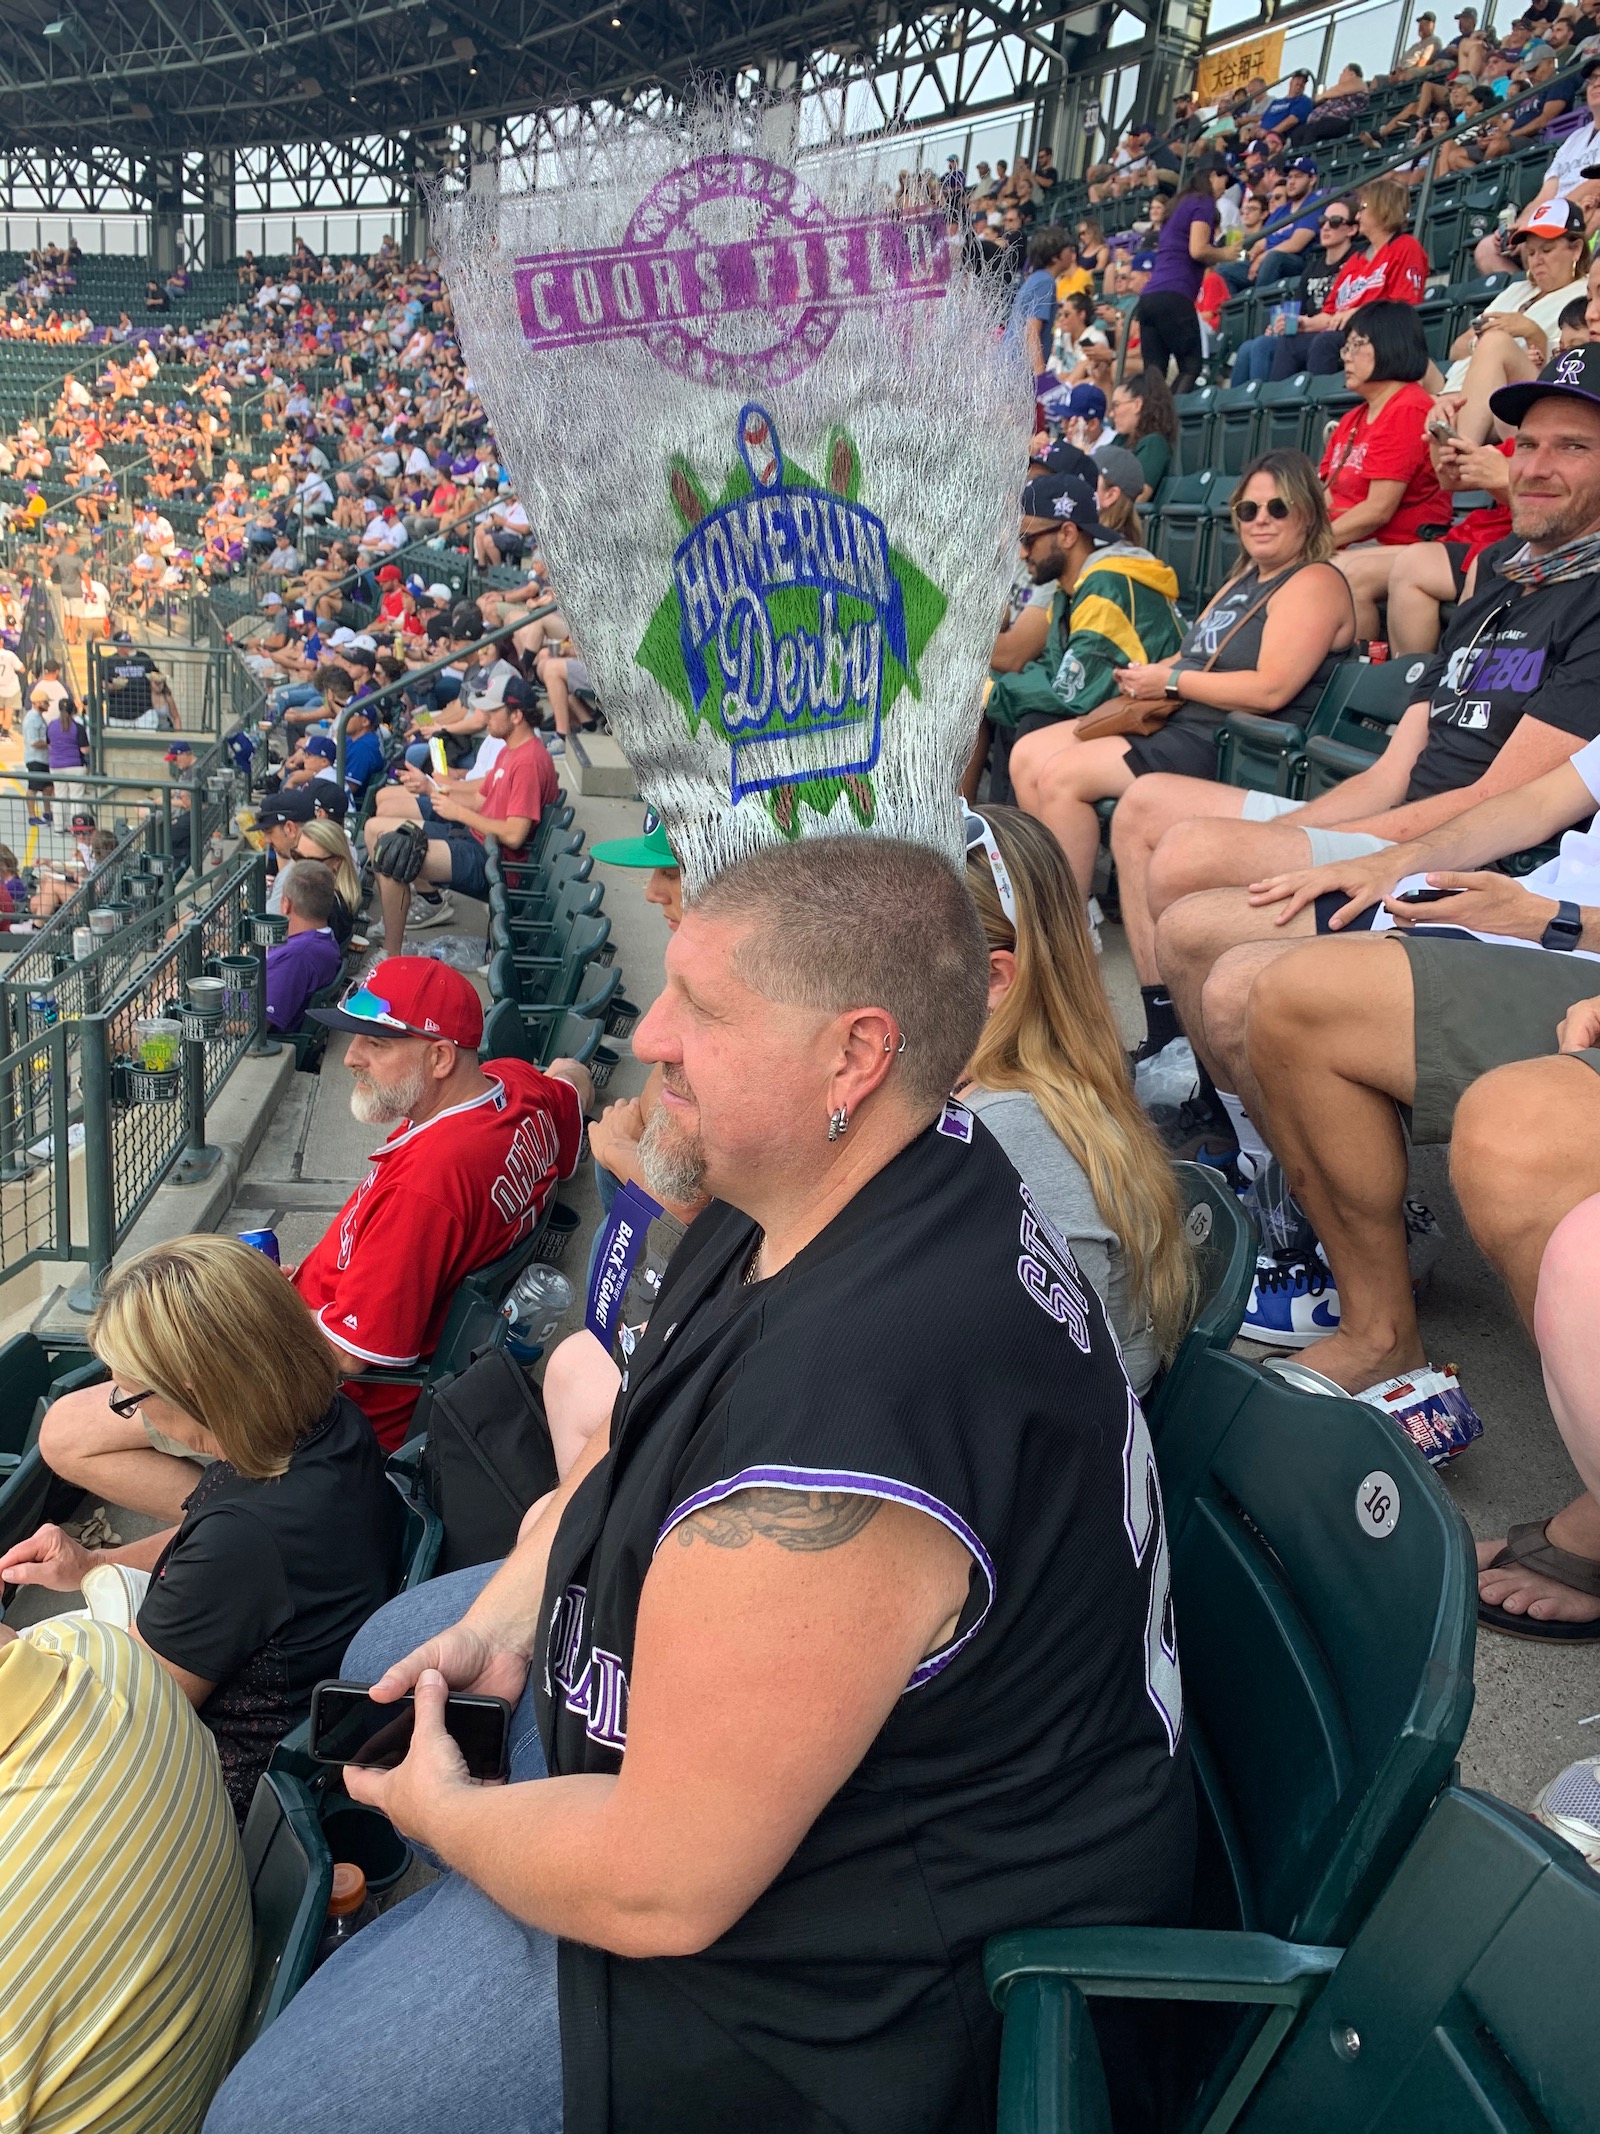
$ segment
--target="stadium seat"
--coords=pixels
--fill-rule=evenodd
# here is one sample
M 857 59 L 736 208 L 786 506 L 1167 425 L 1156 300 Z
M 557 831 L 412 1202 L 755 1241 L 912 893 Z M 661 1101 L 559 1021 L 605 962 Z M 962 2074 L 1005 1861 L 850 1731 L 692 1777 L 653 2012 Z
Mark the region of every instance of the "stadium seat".
M 310 1975 L 332 1888 L 333 1861 L 319 1824 L 315 1804 L 305 1782 L 289 1773 L 269 1770 L 259 1781 L 241 1834 L 254 1921 L 251 1986 L 233 2050 L 237 2060 L 278 2015 Z
M 1340 667 L 1329 680 L 1306 728 L 1300 795 L 1308 799 L 1368 767 L 1386 745 L 1390 734 L 1412 699 L 1424 663 L 1418 658 L 1404 658 L 1375 664 L 1357 663 Z
M 1221 783 L 1287 797 L 1298 797 L 1298 783 L 1303 773 L 1304 735 L 1302 728 L 1286 720 L 1245 713 L 1227 714 L 1217 734 L 1217 779 Z
M 1443 369 L 1449 361 L 1449 349 L 1454 337 L 1455 305 L 1447 287 L 1428 294 L 1416 309 L 1430 356 Z
M 1257 441 L 1260 427 L 1262 385 L 1251 383 L 1235 387 L 1227 387 L 1217 391 L 1211 448 L 1217 473 L 1237 479 L 1259 450 Z
M 98 1360 L 77 1349 L 51 1355 L 33 1334 L 24 1332 L 0 1346 L 0 1552 L 33 1533 L 42 1522 L 69 1517 L 80 1492 L 56 1476 L 45 1465 L 38 1451 L 39 1426 L 50 1402 L 82 1386 L 97 1383 L 108 1375 Z
M 521 955 L 508 948 L 496 950 L 489 958 L 489 990 L 493 999 L 512 998 L 525 1007 L 574 1005 L 588 964 L 600 960 L 609 944 L 610 920 L 603 915 L 576 918 L 562 948 L 551 942 L 552 954 L 540 956 Z
M 1199 604 L 1205 588 L 1211 528 L 1210 506 L 1222 476 L 1210 470 L 1176 478 L 1164 499 L 1155 534 L 1160 544 L 1157 554 L 1173 568 L 1179 584 L 1178 604 L 1191 614 Z
M 1258 1241 L 1255 1228 L 1221 1174 L 1205 1165 L 1178 1161 L 1174 1169 L 1184 1210 L 1184 1227 L 1194 1253 L 1197 1277 L 1197 1301 L 1188 1332 L 1145 1403 L 1152 1436 L 1158 1440 L 1170 1408 L 1182 1401 L 1198 1355 L 1207 1350 L 1226 1351 L 1239 1331 L 1253 1284 Z
M 1310 373 L 1299 372 L 1287 379 L 1270 382 L 1260 388 L 1261 421 L 1255 450 L 1305 450 L 1309 417 Z
M 1520 1812 L 1481 1793 L 1450 1786 L 1443 1792 L 1393 1879 L 1354 1939 L 1308 2019 L 1238 2124 L 1240 2134 L 1382 2134 L 1587 2134 L 1596 2124 L 1600 2085 L 1600 2028 L 1593 2020 L 1593 1985 L 1600 1968 L 1600 1880 L 1567 1843 Z
M 1179 427 L 1178 447 L 1173 471 L 1178 475 L 1206 470 L 1211 464 L 1213 422 L 1216 394 L 1213 388 L 1203 387 L 1177 396 L 1174 401 Z
M 1160 1456 L 1186 1715 L 1203 1816 L 1194 1926 L 1041 1929 L 999 1935 L 985 1949 L 988 1989 L 1005 2014 L 998 2123 L 1000 2134 L 1044 2134 L 1072 2123 L 1062 2041 L 1076 2041 L 1080 2097 L 1090 2040 L 1077 1994 L 1205 2002 L 1242 2011 L 1211 2038 L 1197 2093 L 1177 2122 L 1183 2134 L 1228 2127 L 1329 1977 L 1446 1783 L 1471 1710 L 1476 1591 L 1471 1545 L 1463 1522 L 1423 1459 L 1384 1417 L 1363 1403 L 1300 1392 L 1232 1355 L 1204 1350 L 1163 1422 Z M 1299 2132 L 1326 2124 L 1315 2112 L 1302 2115 Z
M 427 1491 L 422 1462 L 426 1441 L 425 1433 L 410 1440 L 386 1460 L 386 1474 L 406 1505 L 406 1526 L 403 1541 L 404 1570 L 399 1590 L 404 1592 L 422 1584 L 433 1576 L 442 1544 L 444 1525 Z

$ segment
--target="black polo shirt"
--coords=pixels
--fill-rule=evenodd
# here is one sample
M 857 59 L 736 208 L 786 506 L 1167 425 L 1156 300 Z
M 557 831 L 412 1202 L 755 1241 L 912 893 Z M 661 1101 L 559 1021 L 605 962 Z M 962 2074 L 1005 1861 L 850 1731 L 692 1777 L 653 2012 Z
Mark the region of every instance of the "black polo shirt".
M 384 1470 L 384 1455 L 363 1412 L 342 1392 L 319 1423 L 299 1441 L 282 1476 L 268 1481 L 248 1479 L 223 1459 L 208 1466 L 184 1506 L 184 1519 L 157 1563 L 136 1621 L 141 1639 L 160 1656 L 217 1685 L 199 1713 L 217 1740 L 225 1784 L 241 1821 L 276 1742 L 309 1714 L 311 1688 L 320 1679 L 338 1675 L 344 1651 L 357 1630 L 394 1592 L 399 1580 L 404 1509 Z
M 1182 1921 L 1190 1896 L 1193 1808 L 1166 1578 L 1167 1553 L 1147 1434 L 1094 1294 L 991 1135 L 953 1104 L 777 1276 L 743 1287 L 755 1226 L 720 1203 L 697 1219 L 673 1259 L 618 1398 L 611 1454 L 573 1497 L 553 1546 L 534 1675 L 549 1771 L 615 1773 L 625 1746 L 636 1609 L 655 1548 L 679 1520 L 748 1486 L 863 1493 L 916 1506 L 960 1536 L 973 1560 L 968 1600 L 949 1641 L 919 1666 L 873 1746 L 768 1890 L 718 1943 L 695 1957 L 632 1961 L 563 1942 L 559 1962 L 566 2133 L 732 2134 L 988 2134 L 995 2110 L 999 2023 L 983 1989 L 980 1951 L 991 1932 L 1030 1924 Z
M 1430 699 L 1429 734 L 1412 772 L 1406 798 L 1414 801 L 1477 782 L 1525 715 L 1588 742 L 1600 734 L 1600 573 L 1530 588 L 1503 578 L 1495 566 L 1520 551 L 1524 541 L 1514 536 L 1485 550 L 1478 559 L 1475 594 L 1451 613 L 1438 651 L 1428 662 L 1409 701 Z

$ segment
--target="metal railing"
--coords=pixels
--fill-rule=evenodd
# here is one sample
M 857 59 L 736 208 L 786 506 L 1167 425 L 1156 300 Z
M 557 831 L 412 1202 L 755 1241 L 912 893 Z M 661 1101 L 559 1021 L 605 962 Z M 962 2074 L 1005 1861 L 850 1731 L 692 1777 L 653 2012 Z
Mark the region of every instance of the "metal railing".
M 242 1058 L 266 1038 L 265 967 L 260 918 L 265 902 L 265 857 L 243 853 L 180 897 L 175 933 L 157 909 L 106 937 L 91 955 L 50 973 L 51 997 L 22 1000 L 18 1023 L 11 1020 L 18 981 L 8 978 L 2 994 L 6 1028 L 24 1030 L 0 1058 L 0 1283 L 36 1260 L 87 1261 L 87 1282 L 70 1300 L 76 1309 L 90 1310 L 114 1255 L 159 1186 L 171 1176 L 203 1177 L 218 1157 L 205 1141 L 206 1112 Z M 169 1067 L 140 1061 L 137 1024 L 147 1017 L 175 1018 L 180 1024 L 179 1059 Z M 220 1014 L 199 1013 L 185 1002 L 186 981 L 206 973 L 222 976 L 226 989 Z M 71 1170 L 80 1149 L 83 1180 L 81 1229 L 74 1219 Z

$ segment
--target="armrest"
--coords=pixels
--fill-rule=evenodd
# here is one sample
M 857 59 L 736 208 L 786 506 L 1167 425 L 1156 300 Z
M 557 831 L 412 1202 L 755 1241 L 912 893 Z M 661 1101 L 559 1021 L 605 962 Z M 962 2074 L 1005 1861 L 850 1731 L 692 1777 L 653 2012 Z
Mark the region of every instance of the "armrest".
M 1303 752 L 1304 736 L 1300 727 L 1283 719 L 1241 712 L 1230 712 L 1223 721 L 1224 729 L 1243 740 L 1267 747 L 1276 747 L 1288 753 Z
M 1338 1948 L 1294 1944 L 1260 1933 L 1142 1927 L 1095 1927 L 1027 1930 L 993 1937 L 985 1947 L 985 1981 L 993 2003 L 1003 2008 L 1012 1987 L 1024 1978 L 1051 1975 L 1070 1979 L 1085 1995 L 1301 2006 L 1324 1985 L 1344 1953 Z
M 1310 760 L 1342 777 L 1358 775 L 1372 766 L 1380 751 L 1366 751 L 1321 735 L 1315 735 L 1306 740 L 1305 753 Z

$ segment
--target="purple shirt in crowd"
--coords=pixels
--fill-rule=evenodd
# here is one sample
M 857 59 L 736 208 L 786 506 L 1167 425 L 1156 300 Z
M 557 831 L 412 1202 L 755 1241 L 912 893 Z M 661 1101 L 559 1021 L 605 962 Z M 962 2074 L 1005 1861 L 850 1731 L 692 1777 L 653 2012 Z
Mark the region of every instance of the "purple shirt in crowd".
M 85 759 L 86 731 L 82 723 L 76 720 L 64 729 L 58 717 L 51 717 L 47 726 L 49 762 L 52 769 L 73 769 L 81 767 Z
M 268 947 L 266 962 L 267 1021 L 270 1028 L 282 1032 L 292 1032 L 300 1026 L 311 995 L 332 982 L 341 968 L 342 955 L 331 931 L 327 927 L 295 934 Z
M 1156 261 L 1148 277 L 1145 294 L 1174 293 L 1195 300 L 1207 267 L 1190 256 L 1190 227 L 1198 222 L 1205 227 L 1209 242 L 1218 220 L 1218 208 L 1208 189 L 1205 193 L 1191 193 L 1175 203 L 1161 229 L 1156 250 Z

